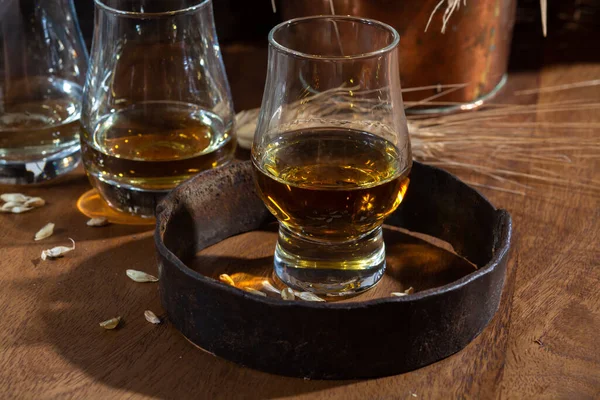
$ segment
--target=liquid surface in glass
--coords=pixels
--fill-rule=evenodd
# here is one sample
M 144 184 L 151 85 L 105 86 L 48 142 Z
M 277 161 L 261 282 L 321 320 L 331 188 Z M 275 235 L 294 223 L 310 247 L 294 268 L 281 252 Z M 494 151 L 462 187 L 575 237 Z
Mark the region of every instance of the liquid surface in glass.
M 18 81 L 11 81 L 6 87 L 2 88 L 4 96 L 0 105 L 0 157 L 6 161 L 27 161 L 29 157 L 36 160 L 44 157 L 49 157 L 65 148 L 78 145 L 80 128 L 79 120 L 81 109 L 82 88 L 76 83 L 61 79 L 42 77 L 35 77 Z
M 317 129 L 288 132 L 279 136 L 265 148 L 260 159 L 254 160 L 255 178 L 263 200 L 271 212 L 291 231 L 315 240 L 328 241 L 348 241 L 357 239 L 381 225 L 382 221 L 399 206 L 409 185 L 408 170 L 402 170 L 402 158 L 398 150 L 392 143 L 381 137 L 357 130 L 334 128 L 319 128 Z
M 235 147 L 235 141 L 231 140 L 230 127 L 225 126 L 218 116 L 197 106 L 185 103 L 163 101 L 142 103 L 118 111 L 104 118 L 97 126 L 93 133 L 85 131 L 82 146 L 83 159 L 88 173 L 105 182 L 126 187 L 132 186 L 138 189 L 157 190 L 169 189 L 203 170 L 210 169 L 228 162 L 232 157 Z

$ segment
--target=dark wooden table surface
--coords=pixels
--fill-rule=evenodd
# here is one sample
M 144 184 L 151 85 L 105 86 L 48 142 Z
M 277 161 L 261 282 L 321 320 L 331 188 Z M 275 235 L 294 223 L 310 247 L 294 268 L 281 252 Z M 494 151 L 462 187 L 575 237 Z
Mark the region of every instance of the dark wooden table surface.
M 87 218 L 76 209 L 76 199 L 90 188 L 81 168 L 62 182 L 45 187 L 27 188 L 2 187 L 2 192 L 17 191 L 46 198 L 47 206 L 22 215 L 0 215 L 0 398 L 291 398 L 312 399 L 547 398 L 577 399 L 600 398 L 600 353 L 597 342 L 600 329 L 600 212 L 598 191 L 584 192 L 575 185 L 546 185 L 544 190 L 520 195 L 484 189 L 483 193 L 497 206 L 508 209 L 514 218 L 514 244 L 500 310 L 485 331 L 461 352 L 437 363 L 403 375 L 363 381 L 308 381 L 277 376 L 243 368 L 195 348 L 167 322 L 157 326 L 147 323 L 142 315 L 146 308 L 162 314 L 156 284 L 135 284 L 125 276 L 125 269 L 132 268 L 157 273 L 151 226 L 112 225 L 101 228 L 86 227 Z M 600 63 L 576 63 L 568 65 L 552 64 L 535 71 L 513 73 L 499 101 L 516 101 L 511 95 L 512 91 L 600 78 Z M 600 101 L 600 85 L 586 89 L 521 96 L 519 100 L 539 104 L 584 98 Z M 589 122 L 600 125 L 599 108 L 555 114 L 537 113 L 529 117 L 534 121 Z M 550 166 L 551 172 L 566 178 L 593 180 L 600 184 L 598 151 L 576 170 Z M 43 249 L 68 242 L 67 238 L 76 239 L 77 250 L 58 260 L 42 262 L 38 259 Z M 261 80 L 261 76 L 243 75 L 243 65 L 238 66 L 241 76 L 230 73 L 236 97 L 245 90 L 253 90 L 247 79 Z M 34 243 L 33 234 L 50 220 L 58 226 L 53 237 Z M 125 317 L 119 330 L 105 332 L 97 323 L 116 315 Z M 525 161 L 514 167 L 520 172 L 529 173 L 531 165 Z M 239 109 L 256 106 L 252 99 L 238 103 Z M 599 139 L 597 130 L 581 131 L 589 137 Z M 246 249 L 241 256 L 253 259 L 252 250 Z M 258 244 L 264 237 L 257 234 L 252 240 Z

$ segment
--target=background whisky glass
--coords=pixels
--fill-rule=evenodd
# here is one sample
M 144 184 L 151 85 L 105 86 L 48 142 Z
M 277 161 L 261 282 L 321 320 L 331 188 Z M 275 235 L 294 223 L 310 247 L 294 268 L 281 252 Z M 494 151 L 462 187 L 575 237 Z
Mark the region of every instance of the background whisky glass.
M 79 121 L 83 86 L 87 67 L 87 53 L 78 24 L 72 0 L 2 0 L 0 4 L 0 183 L 9 184 L 36 183 L 54 178 L 75 168 L 80 160 L 79 149 Z
M 211 0 L 96 0 L 95 27 L 91 56 L 91 64 L 85 87 L 82 122 L 82 153 L 85 169 L 92 184 L 112 208 L 128 213 L 143 216 L 152 216 L 158 201 L 172 188 L 200 171 L 224 164 L 232 159 L 236 143 L 233 133 L 234 115 L 230 92 L 215 31 Z
M 407 189 L 412 160 L 406 121 L 401 95 L 398 68 L 398 34 L 392 27 L 374 20 L 337 16 L 319 16 L 291 20 L 276 26 L 269 35 L 269 60 L 267 81 L 252 151 L 252 158 L 258 190 L 265 204 L 280 222 L 279 237 L 275 252 L 275 273 L 287 285 L 325 295 L 347 295 L 370 288 L 379 281 L 385 269 L 385 250 L 381 227 L 384 220 L 400 203 Z

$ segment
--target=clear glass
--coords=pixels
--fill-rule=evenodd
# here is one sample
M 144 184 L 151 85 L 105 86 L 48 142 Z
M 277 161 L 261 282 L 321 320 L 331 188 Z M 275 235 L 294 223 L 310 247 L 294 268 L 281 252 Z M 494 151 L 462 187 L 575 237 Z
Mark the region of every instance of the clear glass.
M 157 202 L 173 187 L 201 171 L 225 164 L 233 158 L 236 142 L 233 134 L 234 114 L 229 87 L 215 30 L 211 0 L 96 0 L 95 26 L 90 66 L 85 87 L 82 120 L 82 153 L 85 169 L 92 184 L 111 207 L 126 213 L 147 217 L 153 216 Z
M 348 295 L 368 289 L 378 282 L 385 270 L 385 249 L 381 227 L 385 218 L 400 204 L 408 187 L 412 158 L 400 87 L 398 65 L 398 34 L 392 27 L 376 21 L 352 17 L 319 16 L 291 20 L 276 26 L 270 33 L 269 59 L 267 81 L 252 151 L 252 158 L 258 190 L 265 204 L 280 222 L 279 235 L 274 261 L 276 275 L 289 286 L 323 295 Z
M 0 4 L 0 184 L 25 184 L 46 181 L 68 172 L 77 166 L 80 159 L 79 150 L 79 121 L 83 86 L 87 67 L 87 52 L 82 38 L 72 0 L 2 0 Z

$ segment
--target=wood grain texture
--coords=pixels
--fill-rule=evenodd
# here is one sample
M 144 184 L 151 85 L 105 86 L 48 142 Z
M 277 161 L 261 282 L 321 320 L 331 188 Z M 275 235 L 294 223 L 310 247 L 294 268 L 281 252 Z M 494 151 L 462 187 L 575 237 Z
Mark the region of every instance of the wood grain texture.
M 600 208 L 599 198 L 584 193 L 573 184 L 565 188 L 549 185 L 546 192 L 526 197 L 515 217 L 519 232 L 519 250 L 515 255 L 520 264 L 517 271 L 504 374 L 501 386 L 501 393 L 517 395 L 521 397 L 565 398 L 598 398 L 600 394 L 600 355 L 594 339 L 600 330 L 600 230 L 599 226 Z M 600 74 L 597 64 L 546 67 L 540 74 L 540 86 L 546 86 L 597 78 Z M 600 87 L 596 86 L 582 90 L 540 93 L 537 103 L 560 102 L 584 98 L 600 100 Z M 542 122 L 565 121 L 598 123 L 600 119 L 598 111 L 577 111 L 570 113 L 538 114 L 536 120 Z M 597 180 L 600 176 L 600 159 L 598 154 L 583 168 L 548 167 L 550 171 L 563 176 L 583 177 Z M 597 131 L 588 133 L 600 142 Z M 556 132 L 561 136 L 570 132 Z
M 275 376 L 243 368 L 196 349 L 167 322 L 154 326 L 144 320 L 143 311 L 149 309 L 162 316 L 156 284 L 135 284 L 124 275 L 128 267 L 156 273 L 151 227 L 119 226 L 92 228 L 85 226 L 86 218 L 76 210 L 75 201 L 90 188 L 80 169 L 61 182 L 43 187 L 18 189 L 30 195 L 40 195 L 49 202 L 45 207 L 23 215 L 0 215 L 0 398 L 179 398 L 224 399 L 232 398 L 363 399 L 502 398 L 583 399 L 600 397 L 600 355 L 596 343 L 600 326 L 600 254 L 599 199 L 571 187 L 548 186 L 546 191 L 520 196 L 494 191 L 483 191 L 497 207 L 506 208 L 513 215 L 515 230 L 513 251 L 500 310 L 484 332 L 462 351 L 442 361 L 410 373 L 373 380 L 349 381 L 313 381 Z M 567 66 L 556 65 L 537 72 L 512 74 L 506 92 L 521 89 L 595 79 L 600 75 L 598 63 Z M 510 98 L 505 94 L 499 101 L 540 102 L 571 100 L 577 98 L 600 99 L 600 86 L 579 91 L 568 91 Z M 533 115 L 532 121 L 600 121 L 597 109 L 577 112 Z M 40 262 L 40 250 L 68 242 L 69 236 L 77 242 L 76 250 L 59 260 Z M 245 247 L 240 255 L 251 260 L 264 252 L 264 240 L 270 232 L 242 238 L 257 244 L 257 254 L 251 254 L 245 241 L 231 241 L 232 249 Z M 556 168 L 555 173 L 584 175 L 599 180 L 599 157 L 589 159 L 585 167 L 575 171 Z M 54 236 L 36 243 L 32 235 L 48 222 L 57 223 Z M 104 331 L 97 323 L 117 315 L 123 316 L 123 325 L 116 331 Z M 214 248 L 207 255 L 220 254 L 224 249 Z M 2 192 L 18 190 L 3 186 Z M 518 169 L 527 172 L 527 162 Z

